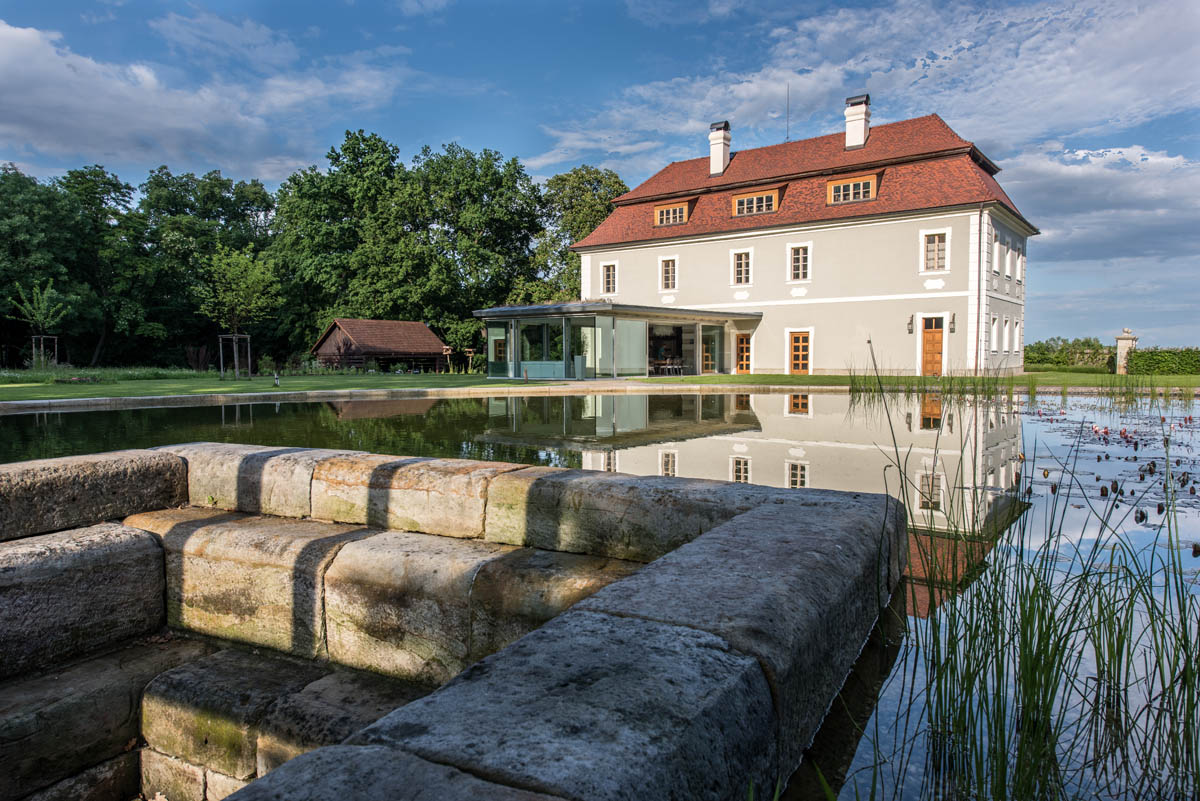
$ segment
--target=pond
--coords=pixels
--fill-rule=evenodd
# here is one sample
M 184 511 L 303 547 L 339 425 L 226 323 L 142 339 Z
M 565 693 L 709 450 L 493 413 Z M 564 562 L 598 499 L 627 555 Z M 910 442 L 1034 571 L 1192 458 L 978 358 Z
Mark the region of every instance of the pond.
M 0 462 L 202 440 L 493 460 L 647 474 L 743 481 L 764 485 L 891 493 L 904 497 L 910 516 L 910 580 L 869 644 L 784 799 L 837 798 L 1145 797 L 1194 795 L 1200 773 L 1197 584 L 1200 580 L 1200 457 L 1191 405 L 1150 402 L 1123 406 L 1105 399 L 947 399 L 935 394 L 852 398 L 843 394 L 682 394 L 424 399 L 271 404 L 0 416 Z

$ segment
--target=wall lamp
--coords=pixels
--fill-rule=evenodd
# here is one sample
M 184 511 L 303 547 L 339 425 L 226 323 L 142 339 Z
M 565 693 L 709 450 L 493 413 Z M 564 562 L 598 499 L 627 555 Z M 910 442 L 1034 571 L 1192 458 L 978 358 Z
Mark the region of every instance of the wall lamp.
M 956 321 L 955 318 L 955 314 L 952 313 L 949 324 L 949 333 L 955 333 L 955 325 Z
M 910 315 L 907 322 L 907 333 L 912 334 L 914 330 L 914 315 Z

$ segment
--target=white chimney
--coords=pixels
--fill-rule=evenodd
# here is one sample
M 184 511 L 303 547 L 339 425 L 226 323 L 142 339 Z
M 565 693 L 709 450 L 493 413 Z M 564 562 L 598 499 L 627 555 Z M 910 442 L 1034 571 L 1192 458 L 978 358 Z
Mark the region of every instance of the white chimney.
M 722 175 L 730 162 L 730 145 L 731 141 L 730 126 L 728 120 L 711 124 L 709 137 L 710 147 L 710 176 Z
M 870 113 L 869 109 L 870 99 L 869 94 L 863 94 L 845 99 L 846 107 L 844 114 L 846 122 L 846 150 L 855 149 L 863 147 L 868 139 L 870 126 Z

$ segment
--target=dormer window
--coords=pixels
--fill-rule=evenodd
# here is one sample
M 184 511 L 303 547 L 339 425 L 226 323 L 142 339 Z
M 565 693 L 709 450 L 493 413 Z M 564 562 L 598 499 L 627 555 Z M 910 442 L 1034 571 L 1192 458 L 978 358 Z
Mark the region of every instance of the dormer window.
M 732 201 L 733 205 L 732 212 L 733 216 L 743 216 L 773 212 L 777 210 L 779 202 L 779 189 L 773 189 L 768 191 L 760 190 L 750 193 L 734 195 Z
M 656 206 L 654 210 L 655 216 L 655 226 L 679 225 L 687 222 L 688 212 L 688 205 L 686 202 L 662 206 Z
M 830 181 L 827 185 L 827 204 L 839 204 L 864 201 L 873 199 L 876 195 L 876 175 L 862 176 L 847 180 Z

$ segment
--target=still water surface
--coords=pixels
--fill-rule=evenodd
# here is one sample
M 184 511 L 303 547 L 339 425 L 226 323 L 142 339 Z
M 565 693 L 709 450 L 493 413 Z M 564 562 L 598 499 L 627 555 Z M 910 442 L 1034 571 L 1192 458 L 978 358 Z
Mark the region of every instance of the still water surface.
M 1176 499 L 1182 571 L 1195 588 L 1200 572 L 1200 501 L 1192 475 L 1200 474 L 1200 426 L 1193 422 L 1191 406 L 1160 404 L 1123 407 L 1101 399 L 949 401 L 934 395 L 886 398 L 858 404 L 840 393 L 465 398 L 242 405 L 0 416 L 0 462 L 196 441 L 352 449 L 386 454 L 484 459 L 642 474 L 733 480 L 784 488 L 803 487 L 903 494 L 913 523 L 912 541 L 935 549 L 965 529 L 988 532 L 992 539 L 967 554 L 967 562 L 982 562 L 1022 513 L 1028 522 L 1056 515 L 1056 527 L 1030 523 L 1028 548 L 1038 546 L 1036 531 L 1059 528 L 1068 547 L 1088 548 L 1102 532 L 1097 510 L 1106 507 L 1133 547 L 1152 553 L 1161 544 L 1164 492 L 1161 477 L 1169 444 L 1171 467 L 1181 487 Z M 872 766 L 897 745 L 892 727 L 919 676 L 901 681 L 911 666 L 905 636 L 965 584 L 910 594 L 899 624 L 873 638 L 843 694 L 846 708 L 829 720 L 814 745 L 813 757 L 841 799 L 869 796 Z M 894 776 L 880 797 L 917 798 L 927 794 L 920 781 Z M 784 798 L 819 797 L 815 776 L 801 772 Z

